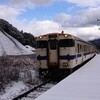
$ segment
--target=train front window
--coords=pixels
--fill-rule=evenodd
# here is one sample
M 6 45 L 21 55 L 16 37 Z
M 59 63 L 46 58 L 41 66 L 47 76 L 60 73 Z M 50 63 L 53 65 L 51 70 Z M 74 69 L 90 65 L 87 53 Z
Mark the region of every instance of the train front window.
M 53 50 L 57 49 L 57 40 L 50 40 L 50 49 Z
M 37 48 L 47 48 L 47 41 L 37 41 Z
M 73 39 L 61 39 L 63 40 L 59 40 L 59 47 L 73 47 L 74 45 L 75 44 Z

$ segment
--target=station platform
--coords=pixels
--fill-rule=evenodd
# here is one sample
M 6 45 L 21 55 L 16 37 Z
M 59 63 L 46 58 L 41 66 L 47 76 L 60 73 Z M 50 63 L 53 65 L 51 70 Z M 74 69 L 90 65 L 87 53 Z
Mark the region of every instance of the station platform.
M 41 95 L 37 98 L 34 100 L 100 100 L 100 55 L 96 55 L 95 57 L 86 64 L 76 71 L 67 77 L 56 85 Z

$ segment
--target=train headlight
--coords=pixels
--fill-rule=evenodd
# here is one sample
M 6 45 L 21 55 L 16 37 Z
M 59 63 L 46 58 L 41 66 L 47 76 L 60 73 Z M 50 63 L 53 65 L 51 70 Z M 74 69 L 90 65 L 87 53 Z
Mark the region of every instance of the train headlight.
M 63 68 L 64 67 L 67 67 L 69 65 L 67 64 L 69 63 L 66 62 L 62 63 Z
M 65 38 L 66 37 L 69 35 L 65 34 Z
M 41 39 L 42 37 L 43 36 L 38 37 Z

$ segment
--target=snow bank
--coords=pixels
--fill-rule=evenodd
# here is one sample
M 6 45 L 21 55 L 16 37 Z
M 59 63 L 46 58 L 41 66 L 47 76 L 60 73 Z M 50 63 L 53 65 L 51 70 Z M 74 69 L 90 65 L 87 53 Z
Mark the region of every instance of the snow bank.
M 0 32 L 0 56 L 11 55 L 22 55 L 33 54 L 33 52 L 32 51 L 28 49 L 19 42 L 14 38 L 6 33 L 7 32 L 1 31 Z

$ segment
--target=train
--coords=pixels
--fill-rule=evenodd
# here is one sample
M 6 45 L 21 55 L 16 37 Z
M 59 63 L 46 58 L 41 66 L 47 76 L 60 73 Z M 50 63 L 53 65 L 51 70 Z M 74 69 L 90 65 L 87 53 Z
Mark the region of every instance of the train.
M 83 40 L 77 37 L 70 34 L 66 34 L 62 31 L 61 33 L 49 33 L 44 35 L 40 35 L 36 40 L 37 44 L 36 52 L 37 56 L 37 66 L 39 67 L 39 71 L 40 75 L 41 75 L 45 74 L 44 75 L 48 73 L 51 74 L 51 73 L 54 74 L 71 73 L 82 64 L 96 55 L 96 47 L 90 43 Z

